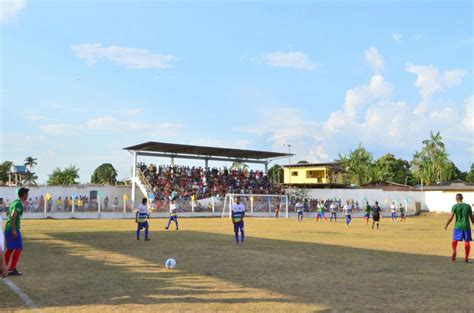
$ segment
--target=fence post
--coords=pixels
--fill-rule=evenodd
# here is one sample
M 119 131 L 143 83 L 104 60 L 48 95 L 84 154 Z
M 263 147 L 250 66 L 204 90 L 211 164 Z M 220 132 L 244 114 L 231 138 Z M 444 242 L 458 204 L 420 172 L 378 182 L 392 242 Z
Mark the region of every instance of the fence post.
M 212 210 L 213 214 L 215 211 L 215 197 L 213 196 L 211 198 Z
M 191 200 L 191 207 L 193 214 L 195 210 L 195 203 L 193 197 Z
M 97 196 L 98 202 L 98 217 L 100 220 L 101 206 L 101 199 L 100 195 Z
M 289 216 L 289 211 L 288 213 L 289 209 L 289 202 L 288 195 L 286 195 L 286 218 L 290 217 Z

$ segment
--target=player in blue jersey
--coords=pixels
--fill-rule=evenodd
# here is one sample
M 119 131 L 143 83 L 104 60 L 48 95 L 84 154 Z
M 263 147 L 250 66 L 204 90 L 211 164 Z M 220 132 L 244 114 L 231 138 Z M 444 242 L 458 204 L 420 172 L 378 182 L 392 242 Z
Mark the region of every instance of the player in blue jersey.
M 240 230 L 241 238 L 241 242 L 243 245 L 244 241 L 244 225 L 245 207 L 242 203 L 241 205 L 241 200 L 239 196 L 238 195 L 235 199 L 235 203 L 232 205 L 231 214 L 233 225 L 234 226 L 235 244 L 238 245 L 239 243 L 239 232 Z
M 178 214 L 178 208 L 175 202 L 174 195 L 171 199 L 170 204 L 170 214 L 167 226 L 166 225 L 165 229 L 168 230 L 170 225 L 172 221 L 174 221 L 176 226 L 176 230 L 179 230 L 178 223 L 178 217 L 177 212 Z
M 343 208 L 344 213 L 346 218 L 346 227 L 349 227 L 350 221 L 351 223 L 352 215 L 352 205 L 347 201 Z
M 145 242 L 150 240 L 149 235 L 149 223 L 148 225 L 149 214 L 147 206 L 147 198 L 143 198 L 141 203 L 138 208 L 136 214 L 136 219 L 137 227 L 136 236 L 137 240 L 140 240 L 140 235 L 141 231 L 144 227 L 145 238 Z

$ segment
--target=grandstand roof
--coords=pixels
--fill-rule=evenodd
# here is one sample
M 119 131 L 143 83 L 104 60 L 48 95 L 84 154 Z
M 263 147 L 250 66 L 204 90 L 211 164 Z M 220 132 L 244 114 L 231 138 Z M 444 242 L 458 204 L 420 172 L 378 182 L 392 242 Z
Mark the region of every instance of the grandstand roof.
M 227 158 L 231 160 L 256 160 L 260 161 L 271 159 L 291 156 L 293 154 L 274 152 L 251 150 L 201 146 L 177 144 L 158 142 L 146 142 L 137 145 L 124 148 L 124 150 L 135 151 L 142 155 L 153 155 L 153 153 L 159 156 L 164 154 L 171 157 L 175 156 L 177 157 L 192 156 L 203 159 L 207 158 L 211 159 L 216 157 Z

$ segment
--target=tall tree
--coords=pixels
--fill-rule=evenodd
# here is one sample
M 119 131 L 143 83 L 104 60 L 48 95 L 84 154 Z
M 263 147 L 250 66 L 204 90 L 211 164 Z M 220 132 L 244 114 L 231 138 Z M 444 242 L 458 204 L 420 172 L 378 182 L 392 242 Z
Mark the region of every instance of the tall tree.
M 117 183 L 117 172 L 113 165 L 109 163 L 104 163 L 95 169 L 91 177 L 91 183 L 114 185 Z
M 4 162 L 0 164 L 0 182 L 4 184 L 4 183 L 8 182 L 8 172 L 9 172 L 11 167 L 13 164 L 13 162 L 9 161 L 4 161 Z
M 230 169 L 239 169 L 243 170 L 248 169 L 249 166 L 245 163 L 242 161 L 234 161 L 231 166 Z
M 284 179 L 284 171 L 282 167 L 280 165 L 276 164 L 270 168 L 268 172 L 268 176 L 270 180 L 274 183 L 283 183 Z
M 339 161 L 347 172 L 349 177 L 349 182 L 354 184 L 361 185 L 373 180 L 372 179 L 377 176 L 371 168 L 374 167 L 373 158 L 372 154 L 370 153 L 364 148 L 359 144 L 358 148 L 353 151 L 349 151 L 349 155 L 339 155 Z M 374 173 L 371 174 L 370 171 Z
M 382 180 L 402 184 L 406 183 L 410 185 L 414 183 L 412 174 L 410 170 L 410 163 L 407 161 L 400 158 L 398 160 L 393 154 L 387 153 L 379 158 L 376 162 L 375 166 L 383 175 Z
M 34 171 L 33 173 L 33 168 L 38 164 L 37 162 L 37 158 L 34 158 L 30 156 L 29 156 L 25 159 L 24 164 L 26 167 L 28 172 L 25 178 L 24 183 L 27 184 L 32 184 L 36 185 L 36 181 L 38 178 L 38 177 Z
M 424 184 L 429 185 L 437 182 L 452 179 L 454 171 L 449 168 L 453 169 L 444 145 L 442 141 L 442 137 L 439 132 L 435 133 L 431 132 L 430 137 L 422 142 L 423 146 L 420 152 L 416 151 L 411 162 L 412 173 L 418 181 L 423 181 Z
M 79 177 L 78 172 L 79 172 L 79 168 L 77 168 L 73 165 L 71 165 L 63 170 L 59 169 L 61 168 L 57 168 L 49 175 L 48 184 L 49 185 L 70 185 L 77 184 L 76 179 L 80 178 Z
M 466 181 L 473 183 L 474 183 L 474 163 L 472 163 L 469 171 L 466 176 Z

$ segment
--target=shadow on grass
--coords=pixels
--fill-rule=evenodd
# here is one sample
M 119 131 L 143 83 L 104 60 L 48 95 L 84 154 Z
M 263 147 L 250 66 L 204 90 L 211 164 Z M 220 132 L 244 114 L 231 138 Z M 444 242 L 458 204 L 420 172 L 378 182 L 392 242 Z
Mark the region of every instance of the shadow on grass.
M 447 311 L 454 307 L 460 311 L 469 311 L 474 307 L 473 292 L 474 265 L 458 261 L 455 265 L 446 257 L 389 252 L 320 244 L 248 237 L 245 246 L 234 246 L 232 235 L 188 231 L 154 233 L 154 238 L 151 242 L 135 241 L 133 232 L 61 233 L 52 233 L 48 239 L 30 239 L 24 261 L 29 274 L 22 277 L 22 285 L 41 306 L 54 306 L 126 304 L 175 304 L 177 309 L 183 304 L 210 304 L 253 303 L 274 308 L 274 303 L 289 303 L 329 308 L 338 311 L 348 310 L 359 311 Z M 163 270 L 165 260 L 171 257 L 177 259 L 177 268 L 174 272 Z M 64 241 L 72 245 L 57 244 L 56 240 Z M 264 290 L 262 294 L 255 293 L 255 289 Z

